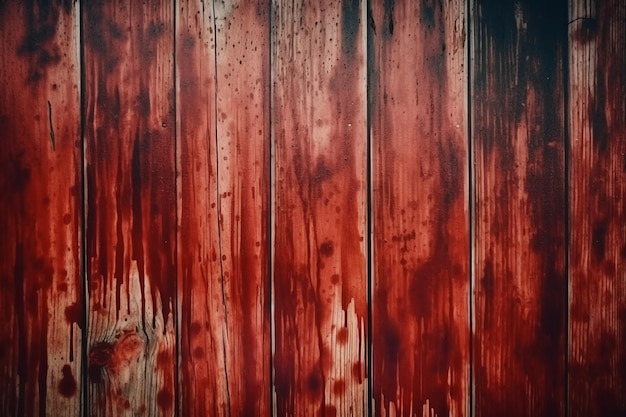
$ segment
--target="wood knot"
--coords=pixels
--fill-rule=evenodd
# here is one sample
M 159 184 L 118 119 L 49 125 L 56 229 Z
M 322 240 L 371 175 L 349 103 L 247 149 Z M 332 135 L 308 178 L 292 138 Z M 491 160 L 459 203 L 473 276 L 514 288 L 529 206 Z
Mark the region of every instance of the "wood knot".
M 98 383 L 102 381 L 103 371 L 104 369 L 123 380 L 127 380 L 130 366 L 132 362 L 139 358 L 144 349 L 144 342 L 135 331 L 131 331 L 122 333 L 113 344 L 106 342 L 101 342 L 92 346 L 89 353 L 89 374 L 90 378 L 93 382 Z

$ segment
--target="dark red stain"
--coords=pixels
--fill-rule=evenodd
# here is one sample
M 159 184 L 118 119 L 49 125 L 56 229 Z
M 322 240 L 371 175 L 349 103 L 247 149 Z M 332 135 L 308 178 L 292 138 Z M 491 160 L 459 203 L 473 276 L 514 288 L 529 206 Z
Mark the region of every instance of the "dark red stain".
M 315 402 L 319 401 L 322 397 L 324 392 L 324 377 L 320 369 L 313 369 L 306 378 L 306 385 L 307 393 L 310 399 Z
M 158 367 L 167 369 L 167 367 L 171 365 L 172 360 L 171 358 L 171 354 L 167 351 L 162 351 L 157 354 L 156 362 L 157 366 Z
M 336 339 L 337 343 L 341 345 L 345 345 L 348 341 L 348 329 L 344 327 L 342 327 L 337 333 Z
M 89 379 L 94 383 L 103 383 L 103 372 L 104 368 L 110 365 L 114 354 L 114 348 L 112 344 L 103 342 L 95 345 L 90 348 L 88 358 L 88 371 Z
M 200 359 L 204 357 L 205 356 L 205 352 L 203 348 L 199 346 L 193 350 L 193 355 L 196 359 Z
M 336 417 L 338 414 L 337 408 L 335 406 L 331 405 L 327 405 L 323 407 L 322 412 L 322 417 Z
M 363 363 L 359 362 L 357 362 L 352 365 L 352 368 L 351 373 L 355 381 L 360 384 L 364 382 L 364 376 Z
M 334 252 L 334 248 L 333 243 L 332 241 L 325 241 L 327 242 L 323 242 L 319 249 L 319 253 L 323 256 L 328 257 L 332 256 Z
M 29 61 L 29 67 L 26 80 L 31 83 L 41 80 L 45 75 L 48 68 L 59 64 L 62 59 L 62 50 L 56 41 L 59 19 L 61 13 L 69 14 L 72 8 L 71 2 L 67 1 L 28 0 L 23 3 L 23 18 L 25 33 L 23 40 L 17 51 L 18 55 L 27 57 Z
M 598 22 L 596 18 L 583 17 L 571 23 L 578 24 L 578 27 L 572 32 L 572 38 L 576 41 L 585 44 L 595 39 L 598 32 Z
M 62 367 L 62 375 L 63 375 L 58 387 L 59 392 L 63 397 L 69 398 L 77 394 L 77 384 L 72 372 L 70 365 L 67 364 Z
M 345 394 L 346 388 L 346 383 L 344 380 L 340 379 L 341 380 L 336 380 L 333 384 L 333 393 L 337 396 L 341 396 Z
M 158 405 L 163 411 L 167 411 L 173 408 L 174 402 L 174 397 L 171 391 L 165 389 L 161 389 L 157 394 L 156 400 Z
M 83 329 L 83 321 L 82 314 L 83 316 L 82 306 L 77 303 L 73 303 L 65 309 L 65 315 L 66 319 L 69 324 L 76 324 L 79 328 Z

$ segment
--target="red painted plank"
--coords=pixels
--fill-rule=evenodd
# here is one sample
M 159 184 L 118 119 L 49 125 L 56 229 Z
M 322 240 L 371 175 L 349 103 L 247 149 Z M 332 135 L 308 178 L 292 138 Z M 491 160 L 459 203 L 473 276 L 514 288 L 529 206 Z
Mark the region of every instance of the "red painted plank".
M 570 258 L 571 278 L 569 378 L 570 416 L 611 416 L 626 415 L 626 157 L 626 39 L 626 3 L 619 1 L 600 1 L 594 2 L 570 1 L 569 102 L 571 141 L 571 254 Z
M 4 314 L 0 331 L 0 416 L 78 416 L 80 408 L 80 380 L 81 364 L 80 341 L 82 334 L 82 293 L 80 256 L 81 210 L 80 200 L 82 185 L 80 154 L 80 71 L 78 51 L 78 10 L 74 5 L 49 2 L 36 5 L 31 2 L 5 1 L 0 6 L 0 86 L 0 231 L 0 305 Z
M 241 1 L 207 4 L 188 0 L 178 6 L 177 61 L 178 87 L 177 102 L 180 145 L 180 186 L 179 207 L 180 211 L 179 258 L 181 333 L 179 348 L 181 355 L 181 414 L 187 416 L 270 416 L 270 412 L 269 265 L 269 246 L 267 238 L 269 189 L 269 3 Z
M 374 197 L 373 360 L 373 379 L 376 414 L 382 416 L 468 416 L 469 393 L 469 234 L 466 102 L 465 43 L 465 7 L 463 1 L 448 1 L 438 4 L 428 1 L 406 1 L 391 2 L 373 1 L 373 20 L 369 29 L 373 47 L 371 54 L 373 61 L 371 123 L 372 129 Z
M 173 8 L 168 2 L 84 1 L 83 7 L 85 115 L 85 153 L 87 168 L 87 237 L 86 241 L 89 300 L 88 313 L 89 403 L 85 405 L 89 415 L 173 415 L 175 410 L 175 344 L 174 313 L 176 282 L 175 248 L 176 240 L 175 155 L 173 57 Z
M 565 252 L 564 111 L 564 66 L 567 5 L 565 1 L 547 3 L 539 1 L 498 1 L 484 0 L 474 2 L 472 20 L 472 94 L 471 99 L 474 172 L 473 191 L 475 199 L 474 212 L 474 314 L 473 365 L 476 416 L 560 416 L 565 412 L 565 331 L 566 301 Z
M 274 358 L 276 411 L 279 416 L 362 416 L 367 412 L 366 333 L 367 322 L 365 257 L 366 253 L 366 112 L 365 1 L 278 1 L 274 3 L 272 30 L 272 138 L 275 155 L 273 212 L 274 232 L 273 262 L 274 266 L 275 352 Z

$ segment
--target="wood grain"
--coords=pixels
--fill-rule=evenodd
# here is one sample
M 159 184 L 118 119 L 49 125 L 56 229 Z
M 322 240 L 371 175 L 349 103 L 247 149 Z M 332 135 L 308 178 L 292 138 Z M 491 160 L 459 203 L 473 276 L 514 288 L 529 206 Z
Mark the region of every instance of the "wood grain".
M 571 198 L 571 253 L 570 257 L 571 279 L 569 378 L 570 416 L 605 416 L 626 414 L 626 160 L 626 12 L 626 4 L 618 1 L 570 1 L 569 52 L 569 96 L 571 168 L 570 194 Z
M 372 130 L 374 197 L 373 360 L 374 396 L 377 416 L 468 416 L 469 392 L 469 275 L 468 150 L 466 115 L 465 28 L 465 7 L 462 1 L 401 1 L 389 2 L 375 1 L 369 30 L 373 45 L 370 57 L 373 62 L 371 120 Z
M 275 353 L 274 358 L 276 411 L 278 416 L 361 416 L 367 413 L 366 345 L 367 341 L 366 270 L 366 110 L 365 1 L 278 1 L 273 4 L 272 42 L 272 138 L 275 155 L 274 178 L 275 182 L 273 276 L 274 287 Z
M 473 242 L 475 279 L 474 284 L 474 335 L 473 343 L 474 407 L 476 416 L 559 416 L 565 413 L 565 329 L 566 307 L 565 243 L 566 211 L 564 172 L 564 66 L 567 5 L 563 0 L 548 4 L 538 1 L 483 1 L 473 2 L 471 25 L 472 48 L 472 137 L 474 172 L 474 233 Z
M 96 416 L 173 415 L 175 411 L 175 327 L 176 261 L 175 128 L 173 61 L 173 6 L 165 2 L 144 3 L 127 1 L 84 1 L 83 8 L 85 135 L 87 227 L 86 231 L 87 273 L 89 295 L 88 312 L 89 401 L 86 406 L 89 414 Z
M 270 7 L 267 1 L 204 4 L 190 1 L 180 4 L 178 11 L 177 68 L 179 76 L 177 102 L 180 145 L 180 184 L 179 207 L 180 213 L 179 258 L 181 330 L 180 347 L 183 372 L 180 379 L 182 415 L 189 416 L 270 416 L 270 393 L 269 282 L 269 244 L 267 238 L 269 190 L 269 39 Z
M 78 50 L 78 8 L 70 3 L 5 1 L 0 6 L 0 92 L 0 232 L 0 304 L 4 316 L 0 328 L 0 416 L 78 416 L 80 409 L 80 375 L 82 367 L 80 344 L 83 326 L 80 248 L 81 228 L 80 93 L 80 70 Z

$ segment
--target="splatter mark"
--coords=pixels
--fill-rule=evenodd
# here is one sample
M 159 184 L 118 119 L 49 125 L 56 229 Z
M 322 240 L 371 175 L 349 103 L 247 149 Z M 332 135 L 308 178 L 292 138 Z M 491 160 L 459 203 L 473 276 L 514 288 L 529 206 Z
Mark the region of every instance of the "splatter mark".
M 333 255 L 334 251 L 334 246 L 332 241 L 326 241 L 320 246 L 319 250 L 320 254 L 325 257 L 329 257 Z

